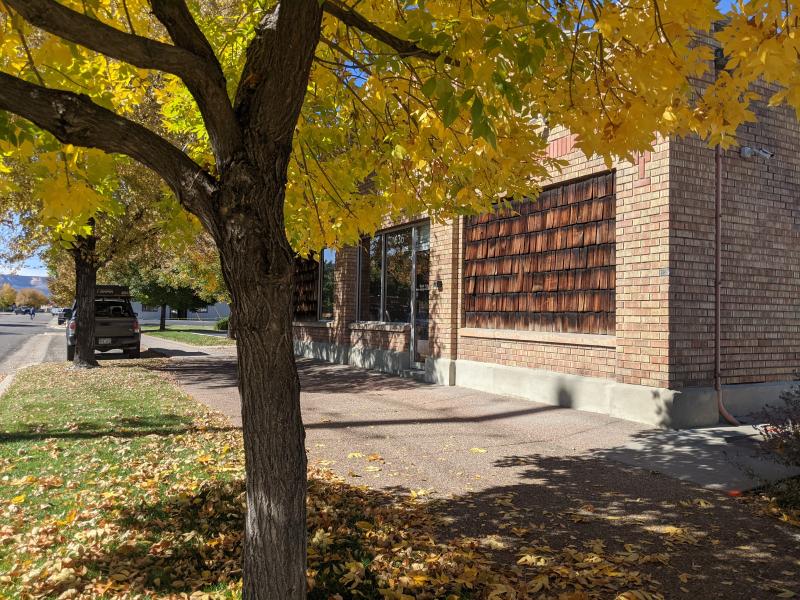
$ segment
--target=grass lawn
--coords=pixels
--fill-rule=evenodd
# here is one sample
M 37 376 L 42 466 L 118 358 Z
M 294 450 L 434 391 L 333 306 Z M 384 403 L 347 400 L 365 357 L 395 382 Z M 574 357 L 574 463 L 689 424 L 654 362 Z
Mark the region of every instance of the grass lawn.
M 142 332 L 151 336 L 175 341 L 197 346 L 228 346 L 235 345 L 235 340 L 222 336 L 214 336 L 201 334 L 181 329 L 177 329 L 171 326 L 165 331 L 159 331 L 157 327 L 143 327 Z
M 187 322 L 188 324 L 179 325 L 177 324 L 171 324 L 167 325 L 168 330 L 184 330 L 193 331 L 202 330 L 215 331 L 213 324 L 208 324 L 208 322 Z M 156 330 L 158 329 L 158 325 L 146 325 L 142 328 Z
M 239 435 L 220 417 L 207 413 L 159 374 L 141 365 L 159 365 L 159 360 L 104 364 L 103 368 L 86 371 L 71 370 L 61 363 L 36 366 L 22 371 L 0 403 L 0 597 L 14 598 L 41 597 L 126 597 L 133 590 L 157 597 L 188 589 L 216 591 L 223 597 L 235 595 L 240 574 L 238 548 L 242 519 L 242 462 Z

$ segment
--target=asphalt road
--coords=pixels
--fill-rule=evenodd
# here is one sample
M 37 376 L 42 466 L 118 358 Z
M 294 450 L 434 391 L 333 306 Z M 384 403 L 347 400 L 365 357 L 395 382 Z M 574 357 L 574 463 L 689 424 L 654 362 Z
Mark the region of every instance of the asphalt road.
M 0 375 L 7 375 L 22 366 L 38 362 L 65 360 L 65 351 L 63 339 L 64 332 L 62 328 L 55 325 L 55 321 L 50 314 L 40 313 L 32 320 L 26 315 L 0 314 Z

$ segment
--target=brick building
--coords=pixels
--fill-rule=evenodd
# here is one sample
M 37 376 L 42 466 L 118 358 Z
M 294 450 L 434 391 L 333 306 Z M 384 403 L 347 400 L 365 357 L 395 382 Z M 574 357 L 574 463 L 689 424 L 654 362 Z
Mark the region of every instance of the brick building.
M 395 373 L 411 372 L 439 384 L 464 386 L 666 426 L 695 426 L 718 422 L 715 392 L 715 151 L 695 139 L 658 139 L 652 151 L 609 168 L 599 159 L 584 157 L 567 131 L 552 131 L 549 152 L 570 164 L 552 180 L 537 201 L 515 202 L 513 210 L 437 223 L 425 219 L 395 224 L 356 247 L 324 252 L 320 263 L 299 264 L 295 337 L 297 354 Z M 774 399 L 800 365 L 800 125 L 789 108 L 759 108 L 759 121 L 742 129 L 738 146 L 723 152 L 721 175 L 722 208 L 721 249 L 720 375 L 726 404 L 733 414 L 743 415 Z M 747 148 L 768 149 L 774 157 L 750 156 Z

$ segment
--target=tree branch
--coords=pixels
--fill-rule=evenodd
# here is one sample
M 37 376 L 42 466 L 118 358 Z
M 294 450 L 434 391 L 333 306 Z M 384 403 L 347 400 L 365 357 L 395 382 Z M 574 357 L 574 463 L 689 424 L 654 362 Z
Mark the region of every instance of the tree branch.
M 195 21 L 184 0 L 149 0 L 154 14 L 167 30 L 175 45 L 188 51 L 197 56 L 201 57 L 214 66 L 215 75 L 223 79 L 224 77 L 221 66 L 213 49 Z
M 227 95 L 226 82 L 218 62 L 208 42 L 201 49 L 202 44 L 195 42 L 188 48 L 175 46 L 119 30 L 64 6 L 54 0 L 4 0 L 28 22 L 56 36 L 107 56 L 141 68 L 163 71 L 180 77 L 188 87 L 198 105 L 207 127 L 217 163 L 226 163 L 241 150 L 241 131 L 236 121 L 230 101 Z M 181 25 L 174 27 L 183 42 L 182 36 L 191 31 L 191 26 L 181 21 Z M 173 12 L 180 12 L 180 8 L 176 6 L 166 10 L 167 15 Z M 159 0 L 154 0 L 153 5 L 174 4 Z M 188 19 L 194 22 L 187 10 Z M 196 32 L 202 37 L 195 23 Z M 202 50 L 199 55 L 195 49 Z
M 174 46 L 122 31 L 73 10 L 53 0 L 4 0 L 13 8 L 29 23 L 63 39 L 141 68 L 159 70 L 180 76 L 189 67 L 202 68 L 200 61 L 185 50 Z
M 247 130 L 248 134 L 277 146 L 290 147 L 296 125 L 308 84 L 309 73 L 320 34 L 322 14 L 319 0 L 285 0 L 274 7 L 261 22 L 247 51 L 247 57 L 235 98 L 235 111 L 238 119 Z
M 413 57 L 427 60 L 435 61 L 441 57 L 442 53 L 427 50 L 422 48 L 415 43 L 398 37 L 375 24 L 356 11 L 347 7 L 337 0 L 324 0 L 323 10 L 346 25 L 357 29 L 367 34 L 371 37 L 395 50 L 401 58 Z M 445 56 L 443 61 L 447 64 L 456 64 L 450 57 Z
M 86 96 L 64 91 L 52 90 L 0 72 L 0 110 L 6 110 L 29 120 L 52 134 L 63 143 L 100 149 L 106 152 L 127 155 L 158 173 L 172 189 L 183 206 L 205 222 L 211 196 L 216 192 L 216 181 L 185 154 L 167 141 L 143 126 L 122 117 L 94 103 Z

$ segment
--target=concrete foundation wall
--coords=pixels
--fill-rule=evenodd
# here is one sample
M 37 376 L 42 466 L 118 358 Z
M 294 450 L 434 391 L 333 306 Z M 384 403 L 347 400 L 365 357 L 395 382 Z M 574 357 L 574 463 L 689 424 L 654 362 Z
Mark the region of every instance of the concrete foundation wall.
M 409 369 L 409 353 L 377 348 L 370 348 L 346 346 L 324 342 L 319 342 L 294 339 L 294 345 L 295 355 L 338 364 L 346 364 L 356 367 L 378 371 L 391 374 L 400 374 Z
M 621 383 L 614 380 L 462 360 L 455 361 L 455 385 L 488 392 L 519 397 L 546 404 L 593 412 L 665 428 L 684 428 L 716 425 L 720 422 L 713 388 L 687 388 L 679 390 Z M 778 384 L 728 385 L 722 389 L 726 405 L 733 414 L 743 418 L 758 412 L 767 404 L 777 404 L 779 393 L 790 386 L 791 381 Z

